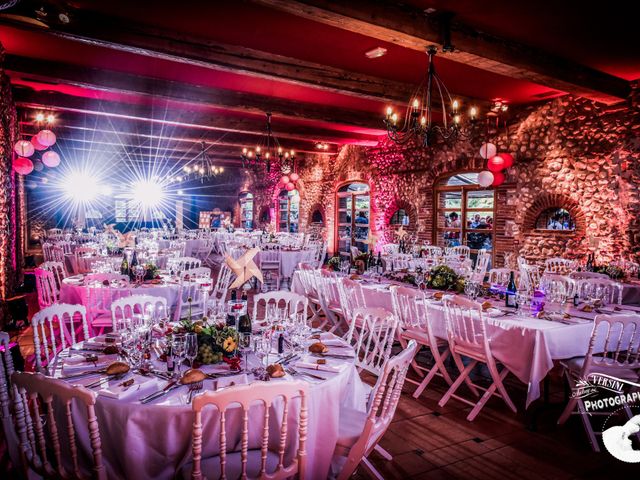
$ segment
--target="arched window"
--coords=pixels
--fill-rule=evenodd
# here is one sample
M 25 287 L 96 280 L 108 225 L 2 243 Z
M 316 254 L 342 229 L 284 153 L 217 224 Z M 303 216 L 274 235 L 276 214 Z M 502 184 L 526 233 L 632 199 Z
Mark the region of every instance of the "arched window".
M 495 214 L 495 190 L 482 188 L 477 181 L 478 173 L 470 172 L 456 174 L 445 178 L 439 181 L 435 189 L 435 203 L 437 211 L 437 220 L 434 227 L 435 244 L 442 247 L 465 245 L 469 246 L 474 257 L 481 248 L 491 252 L 494 248 Z
M 568 210 L 558 207 L 553 207 L 545 210 L 537 217 L 534 228 L 542 230 L 550 230 L 571 231 L 575 230 L 575 222 Z
M 270 223 L 271 219 L 271 215 L 270 208 L 267 206 L 263 206 L 260 212 L 259 219 L 260 223 L 262 224 L 266 224 Z
M 346 255 L 350 254 L 351 247 L 355 246 L 362 252 L 366 252 L 368 247 L 364 242 L 369 237 L 370 215 L 370 190 L 368 185 L 364 183 L 350 183 L 340 187 L 337 192 L 336 211 L 336 251 Z
M 405 209 L 398 209 L 393 214 L 390 219 L 389 224 L 397 226 L 397 225 L 408 226 L 409 224 L 409 216 Z
M 278 198 L 278 207 L 277 211 L 278 217 L 278 231 L 281 232 L 297 233 L 299 230 L 299 211 L 300 199 L 299 192 L 296 190 L 288 191 L 284 189 L 280 191 Z
M 313 211 L 311 215 L 311 219 L 310 223 L 316 225 L 323 225 L 324 223 L 324 219 L 321 210 L 317 209 Z
M 252 229 L 254 225 L 254 214 L 253 210 L 254 206 L 254 197 L 252 193 L 246 192 L 239 195 L 240 213 L 240 227 L 247 229 Z

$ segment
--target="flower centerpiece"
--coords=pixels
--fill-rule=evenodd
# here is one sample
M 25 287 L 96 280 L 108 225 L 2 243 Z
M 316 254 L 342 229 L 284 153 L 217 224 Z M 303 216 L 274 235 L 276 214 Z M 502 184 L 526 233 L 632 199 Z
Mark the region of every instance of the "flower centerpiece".
M 159 272 L 158 268 L 155 264 L 151 263 L 147 263 L 144 265 L 145 271 L 144 280 L 153 280 L 157 278 L 159 278 L 159 276 L 158 272 Z
M 619 267 L 615 265 L 605 265 L 601 266 L 594 267 L 594 272 L 598 273 L 602 273 L 607 275 L 613 280 L 621 280 L 624 278 L 625 274 L 624 270 Z
M 409 284 L 415 286 L 416 286 L 416 278 L 414 273 L 410 273 L 406 270 L 399 270 L 391 272 L 385 272 L 384 277 L 392 281 Z
M 454 290 L 459 293 L 464 291 L 464 278 L 456 274 L 454 270 L 445 265 L 440 265 L 431 269 L 427 277 L 426 283 L 428 288 L 439 290 Z
M 338 256 L 334 256 L 330 258 L 329 258 L 325 265 L 328 270 L 335 271 L 339 271 L 340 267 L 340 257 Z
M 238 345 L 239 335 L 236 329 L 221 323 L 214 325 L 207 325 L 207 318 L 203 316 L 202 320 L 192 321 L 188 319 L 181 322 L 179 326 L 174 329 L 174 332 L 194 333 L 197 335 L 198 347 L 198 354 L 196 361 L 201 364 L 214 364 L 224 361 L 232 365 L 235 363 Z

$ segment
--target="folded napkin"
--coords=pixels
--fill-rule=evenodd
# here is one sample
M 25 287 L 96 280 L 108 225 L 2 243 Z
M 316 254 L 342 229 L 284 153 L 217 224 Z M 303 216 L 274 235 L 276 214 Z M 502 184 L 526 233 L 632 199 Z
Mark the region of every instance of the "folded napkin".
M 220 389 L 225 387 L 232 386 L 240 385 L 250 383 L 248 382 L 247 373 L 242 373 L 244 374 L 240 374 L 233 376 L 221 377 L 216 380 L 216 389 Z
M 338 337 L 335 337 L 331 338 L 327 338 L 320 341 L 327 346 L 334 346 L 338 347 L 343 346 L 348 346 L 348 345 L 345 341 Z
M 118 345 L 120 342 L 120 336 L 117 334 L 108 334 L 97 336 L 83 342 L 83 348 L 88 349 L 96 349 L 98 350 L 110 345 Z M 107 341 L 107 337 L 108 338 L 115 341 Z
M 329 372 L 338 373 L 345 367 L 343 365 L 339 366 L 327 364 L 318 364 L 310 361 L 300 360 L 295 363 L 295 367 L 320 371 L 325 371 Z
M 483 311 L 484 315 L 490 317 L 498 317 L 504 315 L 503 311 L 497 308 L 490 308 L 488 309 Z
M 100 370 L 105 368 L 118 359 L 117 355 L 103 355 L 98 357 L 98 361 L 94 364 L 93 362 L 87 362 L 84 356 L 78 355 L 73 355 L 67 358 L 64 358 L 62 368 L 62 372 L 63 376 L 71 375 L 84 372 L 88 372 L 96 370 Z
M 99 396 L 101 396 L 123 400 L 132 397 L 139 397 L 158 390 L 160 387 L 161 380 L 156 377 L 151 376 L 133 375 L 132 377 L 125 379 L 111 380 L 108 382 L 105 381 L 100 389 L 96 390 Z M 130 387 L 125 387 L 123 383 L 132 378 L 134 382 Z

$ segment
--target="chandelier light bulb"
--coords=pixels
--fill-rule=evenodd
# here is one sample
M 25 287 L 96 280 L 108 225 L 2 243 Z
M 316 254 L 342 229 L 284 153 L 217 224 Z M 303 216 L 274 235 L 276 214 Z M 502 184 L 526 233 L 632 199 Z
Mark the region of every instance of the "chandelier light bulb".
M 250 158 L 254 157 L 253 156 L 253 152 L 251 151 L 250 151 L 247 153 L 247 157 Z
M 419 107 L 419 103 L 418 99 L 414 99 L 413 104 L 413 108 L 416 109 Z
M 258 146 L 256 148 L 256 154 L 260 154 L 261 152 L 261 148 L 262 147 Z
M 397 123 L 397 119 L 398 119 L 397 113 L 393 113 L 392 117 L 391 118 L 392 122 L 395 124 Z
M 36 116 L 36 121 L 39 122 L 43 122 L 45 118 L 44 114 L 42 113 L 38 113 Z
M 289 152 L 285 152 L 284 156 L 285 158 L 289 158 Z
M 51 124 L 54 123 L 55 119 L 55 116 L 51 114 L 50 113 L 47 117 L 47 123 Z
M 421 122 L 420 122 L 422 126 L 425 126 L 426 124 L 426 117 L 422 116 L 421 118 Z
M 292 150 L 290 152 L 291 157 L 294 157 L 295 156 L 295 152 L 296 151 Z
M 248 151 L 246 147 L 244 148 L 243 148 L 242 152 L 245 156 L 246 155 Z
M 453 120 L 456 125 L 459 125 L 461 120 L 461 119 L 460 115 L 454 115 Z
M 459 107 L 459 103 L 458 100 L 454 100 L 452 104 L 452 108 L 455 113 L 457 111 Z
M 469 113 L 470 117 L 474 120 L 477 115 L 478 111 L 476 107 L 471 107 Z
M 220 167 L 219 170 L 220 173 L 223 173 L 224 170 L 223 167 Z
M 387 117 L 389 117 L 393 114 L 393 110 L 391 106 L 387 107 L 386 113 Z
M 278 153 L 280 156 L 283 152 L 283 151 L 282 147 L 279 147 L 278 149 Z
M 270 158 L 270 154 L 268 151 L 265 155 L 266 159 L 269 159 Z

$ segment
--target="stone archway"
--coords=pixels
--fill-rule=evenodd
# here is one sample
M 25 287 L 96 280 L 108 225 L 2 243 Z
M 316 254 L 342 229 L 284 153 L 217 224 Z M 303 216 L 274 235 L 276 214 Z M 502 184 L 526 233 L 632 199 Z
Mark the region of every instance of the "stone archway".
M 568 211 L 575 223 L 575 229 L 573 233 L 583 235 L 586 229 L 585 216 L 577 203 L 566 195 L 560 194 L 543 193 L 537 197 L 526 212 L 523 219 L 522 228 L 522 233 L 528 233 L 536 229 L 536 222 L 539 216 L 545 211 L 552 208 L 562 208 Z

